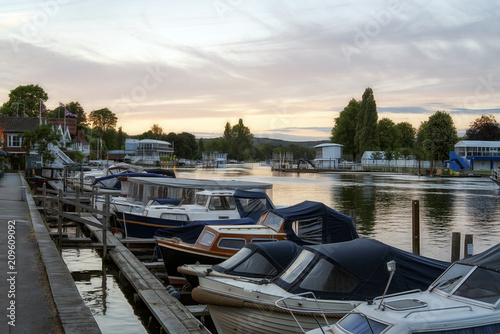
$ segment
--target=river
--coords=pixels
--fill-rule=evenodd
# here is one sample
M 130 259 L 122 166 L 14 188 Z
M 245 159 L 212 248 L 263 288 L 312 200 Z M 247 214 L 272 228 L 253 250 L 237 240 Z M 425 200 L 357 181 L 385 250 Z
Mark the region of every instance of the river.
M 420 200 L 421 255 L 443 260 L 450 261 L 452 232 L 461 232 L 462 238 L 466 234 L 472 234 L 474 239 L 474 253 L 480 252 L 500 242 L 500 188 L 488 178 L 431 177 L 396 174 L 355 172 L 351 173 L 335 173 L 329 174 L 272 172 L 269 167 L 252 165 L 252 168 L 233 168 L 213 170 L 191 169 L 176 169 L 176 175 L 180 178 L 242 180 L 273 183 L 272 200 L 277 205 L 293 205 L 306 200 L 322 202 L 338 211 L 347 210 L 355 210 L 357 229 L 360 236 L 375 239 L 404 250 L 411 251 L 411 238 L 412 200 Z M 92 250 L 63 250 L 63 256 L 73 274 L 78 288 L 86 303 L 91 309 L 103 333 L 119 332 L 123 334 L 130 333 L 145 333 L 139 315 L 132 308 L 112 274 L 107 273 L 103 288 L 101 261 L 97 253 Z

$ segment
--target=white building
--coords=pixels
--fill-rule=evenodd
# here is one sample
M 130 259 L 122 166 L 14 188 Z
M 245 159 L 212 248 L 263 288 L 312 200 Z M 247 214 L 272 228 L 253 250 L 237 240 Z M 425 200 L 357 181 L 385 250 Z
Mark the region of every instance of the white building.
M 315 168 L 322 169 L 333 169 L 338 168 L 342 160 L 342 149 L 343 145 L 339 144 L 331 143 L 326 143 L 315 146 L 316 152 L 316 157 L 314 161 Z
M 134 163 L 157 165 L 162 158 L 172 158 L 174 150 L 172 144 L 169 142 L 151 139 L 146 139 L 140 140 L 127 138 L 125 144 L 125 151 L 123 151 L 131 160 Z
M 481 171 L 496 169 L 500 167 L 500 141 L 487 141 L 463 140 L 454 145 L 454 151 L 450 153 L 450 168 L 456 171 L 464 169 L 466 170 Z
M 395 167 L 402 168 L 400 167 L 411 168 L 430 168 L 430 161 L 419 161 L 411 157 L 406 157 L 408 158 L 401 157 L 389 160 L 385 158 L 385 151 L 365 151 L 362 156 L 361 160 L 361 164 L 363 168 L 376 167 Z

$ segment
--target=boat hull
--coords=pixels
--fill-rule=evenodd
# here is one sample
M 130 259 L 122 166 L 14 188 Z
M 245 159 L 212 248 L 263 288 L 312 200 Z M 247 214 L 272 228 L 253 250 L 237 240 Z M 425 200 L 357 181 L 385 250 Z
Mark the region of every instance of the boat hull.
M 144 238 L 153 238 L 155 233 L 159 228 L 178 227 L 184 226 L 190 222 L 184 221 L 180 221 L 157 218 L 128 213 L 120 211 L 115 212 L 117 218 L 116 219 L 125 233 L 125 237 Z

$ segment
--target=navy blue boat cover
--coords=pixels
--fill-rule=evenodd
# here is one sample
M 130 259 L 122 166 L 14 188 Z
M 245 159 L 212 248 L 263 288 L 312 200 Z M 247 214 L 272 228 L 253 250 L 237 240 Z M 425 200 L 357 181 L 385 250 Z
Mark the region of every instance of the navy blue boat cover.
M 181 201 L 180 199 L 172 198 L 159 198 L 153 200 L 152 205 L 179 205 Z
M 265 278 L 271 278 L 281 273 L 298 255 L 301 251 L 302 247 L 295 243 L 284 239 L 283 241 L 271 242 L 247 243 L 244 247 L 251 251 L 247 256 L 243 257 L 234 256 L 219 264 L 213 265 L 212 269 L 218 272 L 238 276 Z M 231 259 L 238 257 L 237 262 Z
M 224 219 L 220 220 L 200 221 L 193 221 L 188 223 L 184 226 L 180 227 L 176 227 L 164 228 L 156 230 L 155 236 L 159 237 L 170 238 L 176 237 L 180 238 L 183 242 L 190 243 L 195 243 L 198 237 L 206 225 L 244 225 L 255 224 L 255 221 L 250 218 L 242 218 L 240 219 Z
M 393 259 L 396 263 L 396 270 L 387 293 L 394 293 L 417 289 L 424 291 L 443 271 L 449 267 L 450 263 L 419 256 L 410 253 L 371 239 L 359 238 L 352 241 L 304 247 L 302 252 L 309 251 L 315 254 L 314 258 L 296 279 L 291 282 L 284 281 L 281 276 L 276 279 L 275 283 L 290 292 L 295 294 L 309 291 L 313 291 L 317 298 L 345 300 L 369 300 L 382 295 L 389 278 L 389 274 L 386 264 Z M 318 290 L 311 289 L 311 279 L 315 281 Z M 322 264 L 321 273 L 322 280 L 317 275 L 319 267 L 315 267 Z M 330 263 L 325 266 L 325 260 Z M 328 268 L 329 272 L 324 269 Z
M 274 209 L 274 205 L 265 192 L 261 191 L 252 191 L 237 189 L 234 193 L 235 203 L 241 218 L 248 217 L 256 221 L 260 218 L 260 215 L 267 210 Z
M 302 245 L 310 245 L 322 243 L 331 243 L 351 240 L 358 237 L 352 218 L 332 209 L 324 204 L 319 202 L 309 201 L 304 202 L 285 208 L 270 210 L 273 213 L 285 219 L 285 229 L 288 239 Z M 300 221 L 300 236 L 293 231 L 292 224 L 297 221 Z M 307 241 L 315 239 L 316 242 Z
M 500 243 L 499 245 L 494 246 L 483 252 L 476 255 L 471 256 L 465 259 L 457 261 L 459 263 L 471 265 L 476 265 L 487 269 L 496 271 L 500 273 Z

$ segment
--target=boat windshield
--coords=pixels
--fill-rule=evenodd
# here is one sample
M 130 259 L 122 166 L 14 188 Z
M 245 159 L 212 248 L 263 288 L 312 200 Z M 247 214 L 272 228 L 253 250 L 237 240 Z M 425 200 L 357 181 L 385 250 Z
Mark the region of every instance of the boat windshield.
M 229 269 L 233 267 L 237 264 L 239 263 L 247 257 L 252 251 L 251 249 L 247 248 L 242 248 L 235 254 L 223 262 L 218 265 L 218 266 L 223 268 L 224 269 Z
M 207 203 L 209 196 L 205 195 L 196 195 L 195 204 L 201 206 L 205 207 Z
M 366 333 L 375 334 L 379 334 L 383 332 L 389 325 L 376 321 L 365 316 L 361 314 L 355 313 L 350 313 L 339 321 L 336 325 L 351 333 L 362 334 Z
M 257 223 L 257 224 L 266 226 L 272 229 L 276 232 L 279 232 L 284 221 L 284 218 L 281 217 L 271 212 L 267 212 L 260 217 L 258 222 Z
M 303 250 L 297 258 L 288 268 L 281 276 L 280 279 L 288 283 L 291 283 L 295 281 L 297 277 L 298 277 L 314 258 L 314 253 L 307 250 Z
M 500 273 L 492 270 L 485 269 L 480 267 L 476 267 L 471 275 L 455 290 L 454 295 L 463 297 L 494 305 L 500 300 Z
M 462 279 L 469 272 L 474 268 L 472 266 L 455 263 L 440 277 L 433 283 L 431 290 L 437 289 L 445 292 L 449 293 L 454 290 L 454 289 Z

